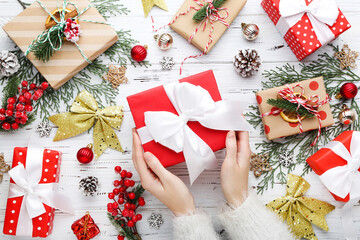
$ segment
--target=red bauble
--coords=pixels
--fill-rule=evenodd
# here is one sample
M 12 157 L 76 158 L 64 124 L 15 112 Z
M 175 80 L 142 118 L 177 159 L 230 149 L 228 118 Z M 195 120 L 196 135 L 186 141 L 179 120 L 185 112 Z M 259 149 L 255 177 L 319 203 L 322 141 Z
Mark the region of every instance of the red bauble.
M 357 94 L 358 92 L 358 88 L 355 84 L 350 82 L 351 83 L 347 83 L 343 84 L 340 90 L 340 95 L 341 93 L 342 98 L 346 99 L 350 99 L 354 98 Z
M 77 159 L 80 163 L 84 164 L 88 164 L 89 163 L 93 160 L 94 154 L 92 150 L 92 144 L 90 144 L 86 147 L 82 148 L 78 150 L 77 155 Z
M 137 45 L 133 47 L 131 51 L 131 55 L 133 59 L 134 60 L 138 62 L 140 62 L 144 60 L 146 58 L 147 54 L 147 46 L 145 46 Z

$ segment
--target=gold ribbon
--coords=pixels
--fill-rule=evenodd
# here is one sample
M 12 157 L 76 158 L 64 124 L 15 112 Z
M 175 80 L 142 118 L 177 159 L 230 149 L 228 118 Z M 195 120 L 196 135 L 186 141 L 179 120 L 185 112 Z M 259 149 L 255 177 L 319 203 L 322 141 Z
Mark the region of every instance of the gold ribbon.
M 287 222 L 288 225 L 292 231 L 296 236 L 312 240 L 317 240 L 311 224 L 312 223 L 325 230 L 328 231 L 328 225 L 324 216 L 336 208 L 333 205 L 310 197 L 303 197 L 304 193 L 310 188 L 310 184 L 303 178 L 289 173 L 287 184 L 287 192 L 285 196 L 276 199 L 266 205 L 270 209 L 279 215 L 282 220 Z
M 63 113 L 52 116 L 49 117 L 49 120 L 59 127 L 55 137 L 54 141 L 62 140 L 70 137 L 75 136 L 88 130 L 93 126 L 96 120 L 93 135 L 95 158 L 97 158 L 109 147 L 119 151 L 123 152 L 122 148 L 116 134 L 113 129 L 114 128 L 118 130 L 120 128 L 123 118 L 123 106 L 110 106 L 103 109 L 99 109 L 97 102 L 91 94 L 84 89 L 76 98 L 70 109 L 70 112 Z

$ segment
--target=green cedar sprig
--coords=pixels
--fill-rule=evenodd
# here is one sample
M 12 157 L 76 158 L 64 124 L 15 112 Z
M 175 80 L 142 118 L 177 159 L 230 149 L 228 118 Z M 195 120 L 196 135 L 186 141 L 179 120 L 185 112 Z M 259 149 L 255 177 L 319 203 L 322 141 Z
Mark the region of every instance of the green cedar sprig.
M 197 22 L 201 22 L 206 16 L 207 12 L 206 13 L 208 4 L 205 6 L 204 6 L 198 11 L 193 15 L 193 20 Z M 227 0 L 214 0 L 213 3 L 214 7 L 217 9 L 221 7 L 225 2 Z
M 133 234 L 133 233 L 130 228 L 126 225 L 125 221 L 121 219 L 117 219 L 109 213 L 107 213 L 107 215 L 111 223 L 121 235 L 126 237 L 126 239 L 131 240 L 141 240 L 141 238 L 139 234 Z
M 64 36 L 63 29 L 57 28 L 54 29 L 56 30 L 51 31 L 49 35 L 45 34 L 43 35 L 38 39 L 36 41 L 31 47 L 31 52 L 33 52 L 36 58 L 36 59 L 40 60 L 44 62 L 48 62 L 49 60 L 53 55 L 55 51 L 54 48 L 58 48 L 61 44 Z
M 300 116 L 304 116 L 307 118 L 312 118 L 314 115 L 305 108 L 302 106 L 299 107 L 299 109 L 297 109 L 298 107 L 299 106 L 295 103 L 290 102 L 284 99 L 268 99 L 267 102 L 269 104 L 280 109 L 282 109 L 295 113 L 299 113 Z

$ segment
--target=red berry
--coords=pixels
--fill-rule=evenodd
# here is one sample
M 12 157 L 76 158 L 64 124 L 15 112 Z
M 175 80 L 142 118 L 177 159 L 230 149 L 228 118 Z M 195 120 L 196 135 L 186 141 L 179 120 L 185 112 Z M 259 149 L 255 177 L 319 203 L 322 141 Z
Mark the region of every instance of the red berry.
M 131 178 L 133 175 L 131 172 L 127 172 L 127 178 Z
M 5 108 L 1 108 L 0 110 L 0 114 L 5 114 L 5 110 L 6 112 Z
M 109 199 L 114 199 L 114 193 L 109 193 L 108 196 Z
M 30 94 L 32 93 L 26 92 L 22 95 L 26 98 L 24 99 L 30 100 L 32 95 Z
M 131 185 L 129 186 L 133 187 L 135 185 L 135 181 L 131 180 Z
M 126 188 L 124 187 L 120 187 L 119 190 L 121 193 L 122 193 L 126 191 Z
M 138 202 L 140 206 L 144 206 L 145 205 L 145 201 L 144 200 L 140 201 L 140 199 Z
M 16 117 L 15 122 L 19 124 L 20 123 L 20 119 L 18 117 L 17 119 Z
M 47 82 L 43 82 L 41 85 L 41 87 L 44 91 L 45 90 L 48 88 L 48 83 Z
M 135 216 L 135 212 L 133 210 L 129 210 L 129 217 L 133 218 L 131 217 Z
M 131 204 L 131 209 L 134 210 L 136 209 L 136 205 L 135 204 Z
M 120 181 L 119 180 L 115 180 L 113 183 L 114 186 L 116 187 L 120 186 Z
M 23 111 L 25 107 L 23 104 L 17 104 L 16 106 L 16 110 L 19 111 Z
M 6 110 L 6 116 L 12 116 L 13 115 L 13 111 L 11 110 Z
M 120 173 L 121 169 L 121 167 L 120 166 L 116 166 L 114 169 L 116 173 Z
M 130 180 L 126 180 L 125 179 L 124 184 L 126 187 L 130 187 L 131 185 L 131 181 Z
M 127 171 L 126 170 L 122 170 L 120 174 L 122 178 L 125 178 L 127 174 Z
M 118 208 L 118 204 L 119 203 L 115 202 L 113 203 L 112 204 L 113 208 L 116 209 Z
M 19 111 L 16 111 L 15 114 L 16 119 L 17 118 L 21 118 L 23 115 L 23 113 Z
M 129 203 L 125 203 L 124 206 L 125 209 L 131 209 L 131 204 Z
M 142 218 L 142 215 L 141 214 L 137 214 L 136 217 L 139 222 Z
M 108 209 L 113 209 L 113 204 L 112 203 L 108 203 L 107 206 Z
M 117 216 L 118 214 L 118 210 L 116 209 L 114 209 L 111 214 L 113 215 L 111 216 Z
M 7 99 L 8 104 L 14 104 L 15 102 L 15 98 L 8 98 L 8 101 Z
M 17 123 L 12 123 L 11 128 L 12 126 L 12 129 L 16 130 L 17 128 L 18 130 L 19 126 Z
M 120 181 L 120 185 L 124 186 L 122 185 L 124 185 L 124 180 L 122 178 Z
M 27 121 L 28 119 L 27 115 L 25 114 L 27 113 L 23 113 L 21 118 L 22 120 Z
M 19 102 L 20 102 L 24 103 L 26 99 L 25 98 L 22 94 L 19 98 Z
M 129 210 L 128 209 L 124 209 L 122 212 L 122 214 L 124 217 L 128 217 L 129 215 Z
M 130 199 L 134 199 L 135 197 L 135 193 L 132 192 L 131 191 L 128 195 Z
M 6 116 L 4 114 L 0 114 L 0 121 L 2 121 L 6 119 Z
M 9 130 L 10 128 L 10 124 L 8 123 L 3 123 L 2 128 L 5 130 Z
M 119 195 L 120 191 L 118 188 L 114 188 L 113 191 L 113 192 L 115 195 Z
M 133 227 L 134 225 L 134 221 L 130 220 L 127 222 L 127 226 L 129 227 Z
M 132 221 L 134 222 L 137 222 L 138 221 L 136 215 L 132 217 Z
M 27 112 L 31 112 L 33 109 L 34 108 L 30 105 L 25 105 L 25 109 Z
M 26 89 L 21 89 L 21 94 L 23 94 L 29 91 Z
M 124 240 L 126 238 L 124 236 L 120 235 L 118 235 L 117 238 L 119 240 Z
M 119 198 L 118 201 L 119 204 L 123 204 L 124 202 L 124 198 Z
M 8 104 L 7 107 L 8 110 L 13 110 L 14 109 L 14 105 L 12 104 Z
M 36 88 L 36 84 L 32 83 L 30 85 L 30 89 L 32 90 Z
M 21 124 L 26 124 L 27 120 L 24 120 L 22 117 L 19 122 Z
M 28 82 L 24 80 L 24 81 L 21 82 L 21 84 L 23 87 L 27 87 L 28 86 Z

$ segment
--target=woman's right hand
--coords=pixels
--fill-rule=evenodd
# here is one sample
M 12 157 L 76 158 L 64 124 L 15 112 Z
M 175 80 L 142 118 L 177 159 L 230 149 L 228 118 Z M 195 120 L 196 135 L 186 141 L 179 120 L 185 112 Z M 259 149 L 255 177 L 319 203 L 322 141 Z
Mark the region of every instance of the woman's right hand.
M 140 139 L 135 129 L 133 129 L 133 135 L 132 158 L 135 167 L 140 176 L 142 186 L 157 198 L 171 210 L 176 215 L 192 215 L 195 211 L 195 205 L 192 194 L 183 182 L 176 176 L 165 169 L 157 158 L 152 153 L 148 152 L 143 153 L 143 150 Z

